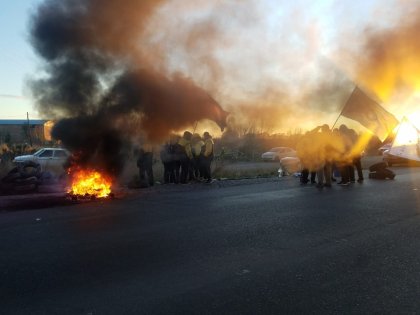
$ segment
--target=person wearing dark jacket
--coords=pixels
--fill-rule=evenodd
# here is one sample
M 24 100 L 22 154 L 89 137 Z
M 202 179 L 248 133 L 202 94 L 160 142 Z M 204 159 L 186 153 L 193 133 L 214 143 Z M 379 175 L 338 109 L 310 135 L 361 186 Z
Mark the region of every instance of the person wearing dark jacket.
M 161 150 L 160 155 L 161 160 L 164 167 L 164 173 L 163 180 L 164 184 L 175 183 L 175 179 L 174 156 L 174 149 L 170 142 L 166 142 L 168 143 L 164 144 Z
M 179 156 L 181 167 L 180 180 L 181 184 L 185 184 L 188 182 L 191 164 L 191 160 L 193 159 L 191 144 L 192 135 L 189 131 L 185 131 L 182 138 L 178 141 L 179 149 L 180 149 Z
M 307 184 L 309 181 L 309 174 L 310 176 L 310 182 L 311 184 L 315 184 L 316 182 L 316 172 L 312 171 L 309 171 L 309 169 L 305 168 L 303 169 L 302 169 L 300 181 L 303 184 Z

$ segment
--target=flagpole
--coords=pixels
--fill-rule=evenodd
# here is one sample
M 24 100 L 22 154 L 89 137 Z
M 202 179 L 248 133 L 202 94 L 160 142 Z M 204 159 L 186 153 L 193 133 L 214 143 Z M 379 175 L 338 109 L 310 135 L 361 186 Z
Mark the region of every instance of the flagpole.
M 352 92 L 344 104 L 344 105 L 341 110 L 340 113 L 334 123 L 332 127 L 331 126 L 331 130 L 333 130 L 337 122 L 341 116 L 350 99 L 355 92 L 356 88 L 358 88 L 358 87 L 356 84 Z

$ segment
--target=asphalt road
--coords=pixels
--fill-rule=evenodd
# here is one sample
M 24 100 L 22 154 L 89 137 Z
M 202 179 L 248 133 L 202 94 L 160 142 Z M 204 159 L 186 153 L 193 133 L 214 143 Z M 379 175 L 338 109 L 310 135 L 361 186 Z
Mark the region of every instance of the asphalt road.
M 312 186 L 299 186 L 298 179 L 291 177 L 278 179 L 228 181 L 206 185 L 168 186 L 141 191 L 137 194 L 120 199 L 41 209 L 0 212 L 0 314 L 369 314 L 414 314 L 420 311 L 420 168 L 398 168 L 395 181 L 366 180 L 363 184 L 319 190 Z

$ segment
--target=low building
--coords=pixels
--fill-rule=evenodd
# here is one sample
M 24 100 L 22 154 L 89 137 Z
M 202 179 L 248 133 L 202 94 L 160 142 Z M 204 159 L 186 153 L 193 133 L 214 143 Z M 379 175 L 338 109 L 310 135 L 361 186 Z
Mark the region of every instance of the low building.
M 0 143 L 8 143 L 15 144 L 20 143 L 41 144 L 51 140 L 51 131 L 53 124 L 53 122 L 49 120 L 26 120 L 0 120 Z

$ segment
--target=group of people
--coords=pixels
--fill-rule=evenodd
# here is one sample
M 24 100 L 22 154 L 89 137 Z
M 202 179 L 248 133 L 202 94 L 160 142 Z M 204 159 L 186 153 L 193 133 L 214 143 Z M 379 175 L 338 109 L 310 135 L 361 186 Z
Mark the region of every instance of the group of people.
M 198 134 L 193 134 L 189 131 L 185 131 L 182 137 L 174 135 L 163 145 L 160 151 L 160 158 L 164 166 L 163 182 L 166 184 L 172 183 L 177 184 L 186 184 L 191 181 L 204 181 L 207 183 L 212 183 L 211 166 L 214 154 L 214 143 L 212 137 L 208 132 L 204 132 L 202 137 Z M 147 186 L 153 186 L 154 180 L 152 165 L 153 165 L 153 153 L 151 147 L 144 146 L 139 150 L 137 164 L 139 171 L 140 182 L 149 184 Z
M 355 171 L 357 171 L 357 181 L 361 183 L 364 179 L 361 164 L 361 158 L 364 146 L 363 139 L 359 137 L 353 129 L 349 129 L 346 125 L 342 125 L 338 128 L 332 130 L 325 124 L 314 129 L 306 133 L 302 139 L 297 145 L 297 153 L 303 168 L 300 179 L 302 184 L 310 182 L 316 184 L 317 188 L 331 187 L 333 181 L 337 181 L 333 175 L 339 173 L 340 179 L 338 184 L 346 186 L 356 181 Z
M 327 124 L 317 127 L 306 133 L 298 143 L 296 149 L 302 167 L 301 184 L 314 183 L 318 188 L 331 187 L 333 181 L 337 181 L 334 175 L 341 177 L 337 184 L 348 185 L 356 181 L 361 182 L 364 180 L 361 164 L 361 157 L 365 146 L 364 139 L 358 136 L 356 132 L 344 125 L 331 130 Z M 206 131 L 202 136 L 185 131 L 183 136 L 174 135 L 161 147 L 160 158 L 164 169 L 163 180 L 164 184 L 174 183 L 186 184 L 191 181 L 204 181 L 208 183 L 212 182 L 211 165 L 214 154 L 214 143 L 210 134 Z M 154 182 L 153 169 L 153 150 L 144 146 L 139 151 L 138 163 L 140 182 L 145 183 L 149 186 L 153 186 Z

